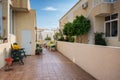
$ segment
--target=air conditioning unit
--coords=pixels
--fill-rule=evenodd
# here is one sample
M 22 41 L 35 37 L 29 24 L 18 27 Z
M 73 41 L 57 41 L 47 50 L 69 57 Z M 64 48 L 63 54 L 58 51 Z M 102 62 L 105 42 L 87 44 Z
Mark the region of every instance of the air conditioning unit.
M 85 2 L 82 6 L 83 9 L 86 9 L 88 6 L 88 2 Z

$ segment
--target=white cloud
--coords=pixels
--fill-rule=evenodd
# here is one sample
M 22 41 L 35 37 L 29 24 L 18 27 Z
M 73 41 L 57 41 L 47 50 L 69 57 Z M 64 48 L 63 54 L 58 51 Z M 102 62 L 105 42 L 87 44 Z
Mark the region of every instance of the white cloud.
M 57 11 L 57 9 L 51 6 L 47 7 L 46 7 L 42 10 L 49 11 Z

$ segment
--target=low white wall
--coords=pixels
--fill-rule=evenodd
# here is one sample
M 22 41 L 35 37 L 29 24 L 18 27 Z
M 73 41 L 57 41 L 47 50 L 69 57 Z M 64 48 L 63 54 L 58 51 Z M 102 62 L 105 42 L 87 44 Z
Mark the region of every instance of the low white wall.
M 0 68 L 2 68 L 5 64 L 5 56 L 6 58 L 9 54 L 10 44 L 8 43 L 3 43 L 5 44 L 0 44 Z
M 0 44 L 0 68 L 2 68 L 5 64 L 5 58 L 11 55 L 9 54 L 10 52 L 11 44 L 15 42 L 16 42 L 16 38 L 15 35 L 9 34 L 8 42 L 6 43 Z
M 97 79 L 100 80 L 120 80 L 120 48 L 106 47 L 102 46 L 98 46 L 86 44 L 75 43 L 61 42 L 58 41 L 57 43 L 57 47 L 58 51 L 59 51 L 64 55 L 70 59 L 75 63 L 78 65 L 93 76 Z

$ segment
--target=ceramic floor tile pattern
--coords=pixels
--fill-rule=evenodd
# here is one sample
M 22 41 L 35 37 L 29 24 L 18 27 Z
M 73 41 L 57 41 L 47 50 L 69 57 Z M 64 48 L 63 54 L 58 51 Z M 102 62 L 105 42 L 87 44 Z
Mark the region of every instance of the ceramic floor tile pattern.
M 62 55 L 58 52 L 52 52 L 45 49 L 44 48 L 43 54 L 38 56 L 28 56 L 28 57 L 24 59 L 25 65 L 21 65 L 16 63 L 13 65 L 13 71 L 6 72 L 2 70 L 0 70 L 0 80 L 97 80 L 94 78 L 79 67 L 73 63 L 68 59 Z

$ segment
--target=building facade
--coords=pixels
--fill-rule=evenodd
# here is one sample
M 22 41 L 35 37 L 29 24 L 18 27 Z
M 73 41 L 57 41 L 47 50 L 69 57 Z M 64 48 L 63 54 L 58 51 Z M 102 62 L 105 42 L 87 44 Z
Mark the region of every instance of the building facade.
M 7 58 L 12 43 L 17 42 L 21 47 L 25 48 L 26 52 L 27 55 L 31 55 L 35 54 L 35 35 L 36 19 L 36 11 L 31 9 L 30 6 L 30 0 L 0 0 L 0 36 L 2 36 L 2 37 L 7 39 L 7 42 L 3 42 L 5 43 L 0 44 L 0 67 L 1 67 L 5 64 L 4 59 L 6 56 Z M 5 54 L 6 52 L 7 54 Z
M 65 23 L 70 22 L 71 22 L 76 18 L 74 17 L 82 15 L 86 17 L 90 20 L 91 24 L 91 28 L 88 34 L 84 36 L 84 43 L 93 44 L 94 44 L 94 33 L 97 32 L 103 32 L 105 35 L 104 36 L 107 42 L 108 46 L 115 46 L 119 47 L 120 45 L 120 20 L 119 22 L 120 16 L 120 0 L 80 0 L 76 3 L 77 4 L 73 6 L 59 21 L 59 25 L 62 30 L 63 28 Z

